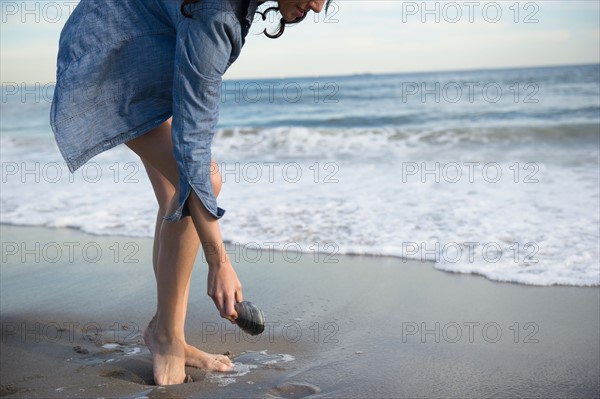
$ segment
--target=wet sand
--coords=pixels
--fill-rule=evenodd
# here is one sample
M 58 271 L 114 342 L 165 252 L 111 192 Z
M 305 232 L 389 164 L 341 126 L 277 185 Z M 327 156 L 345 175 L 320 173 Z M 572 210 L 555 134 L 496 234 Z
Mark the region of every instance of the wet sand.
M 187 341 L 209 352 L 231 352 L 237 367 L 233 373 L 216 375 L 187 367 L 194 382 L 168 387 L 153 386 L 151 358 L 140 337 L 155 308 L 155 288 L 150 260 L 151 239 L 91 236 L 74 230 L 2 226 L 2 263 L 0 271 L 0 396 L 37 398 L 114 397 L 126 398 L 213 397 L 285 398 L 316 397 L 390 398 L 407 397 L 600 397 L 600 288 L 559 287 L 535 287 L 489 281 L 480 276 L 443 273 L 430 264 L 385 257 L 331 256 L 246 250 L 230 246 L 230 256 L 244 286 L 244 297 L 264 309 L 268 327 L 260 337 L 250 337 L 220 318 L 206 292 L 206 267 L 199 256 L 194 270 L 186 328 Z

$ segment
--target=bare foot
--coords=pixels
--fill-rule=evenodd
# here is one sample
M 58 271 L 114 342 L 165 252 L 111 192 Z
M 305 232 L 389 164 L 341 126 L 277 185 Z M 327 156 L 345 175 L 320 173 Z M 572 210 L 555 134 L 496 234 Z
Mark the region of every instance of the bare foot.
M 170 385 L 183 383 L 186 377 L 185 372 L 185 344 L 182 340 L 170 338 L 165 334 L 158 333 L 154 327 L 149 324 L 144 333 L 144 340 L 152 355 L 154 380 L 156 385 Z
M 216 354 L 210 354 L 184 342 L 185 365 L 188 366 L 204 369 L 210 371 L 219 371 L 224 372 L 233 370 L 233 364 L 228 356 Z M 154 360 L 154 340 L 152 339 L 151 332 L 155 325 L 156 315 L 150 322 L 144 333 L 144 340 L 148 348 L 153 355 L 153 362 Z
M 224 372 L 233 370 L 233 364 L 227 355 L 210 354 L 186 343 L 185 346 L 185 365 L 204 369 L 210 371 L 219 371 Z

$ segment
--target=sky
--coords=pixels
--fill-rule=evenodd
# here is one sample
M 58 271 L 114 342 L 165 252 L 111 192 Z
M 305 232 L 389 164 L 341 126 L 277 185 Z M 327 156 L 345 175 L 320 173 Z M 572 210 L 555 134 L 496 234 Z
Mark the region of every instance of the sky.
M 414 1 L 380 0 L 334 0 L 327 15 L 310 13 L 302 23 L 288 27 L 281 38 L 273 40 L 261 35 L 263 29 L 273 30 L 275 23 L 266 24 L 257 14 L 240 56 L 227 72 L 224 79 L 281 78 L 290 77 L 462 70 L 593 63 L 600 63 L 600 1 Z M 0 0 L 1 12 L 0 37 L 0 77 L 3 83 L 51 83 L 55 81 L 57 47 L 61 28 L 78 1 Z

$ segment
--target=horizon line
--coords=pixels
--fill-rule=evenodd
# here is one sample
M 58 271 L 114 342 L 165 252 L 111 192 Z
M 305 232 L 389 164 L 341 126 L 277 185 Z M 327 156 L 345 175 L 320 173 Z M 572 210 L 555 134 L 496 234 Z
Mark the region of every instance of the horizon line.
M 339 75 L 315 75 L 293 76 L 265 77 L 229 78 L 223 80 L 223 82 L 240 81 L 276 80 L 327 78 L 346 78 L 360 76 L 378 76 L 401 75 L 413 75 L 435 73 L 477 72 L 484 71 L 498 71 L 522 69 L 537 69 L 546 68 L 567 67 L 600 66 L 600 61 L 595 62 L 591 62 L 571 64 L 550 64 L 522 66 L 498 67 L 484 67 L 460 69 L 436 69 L 417 71 L 387 72 L 361 72 Z M 0 85 L 2 88 L 8 83 L 19 83 L 19 85 L 25 84 L 26 86 L 39 84 L 45 86 L 56 82 L 6 82 L 2 81 Z

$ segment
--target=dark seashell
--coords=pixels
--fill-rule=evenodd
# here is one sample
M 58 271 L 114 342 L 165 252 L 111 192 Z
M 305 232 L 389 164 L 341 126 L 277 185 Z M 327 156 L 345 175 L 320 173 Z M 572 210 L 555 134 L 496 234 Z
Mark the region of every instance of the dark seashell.
M 264 315 L 262 311 L 252 303 L 248 301 L 243 301 L 235 304 L 235 308 L 237 312 L 238 316 L 235 323 L 244 331 L 252 335 L 256 335 L 261 334 L 264 330 Z

